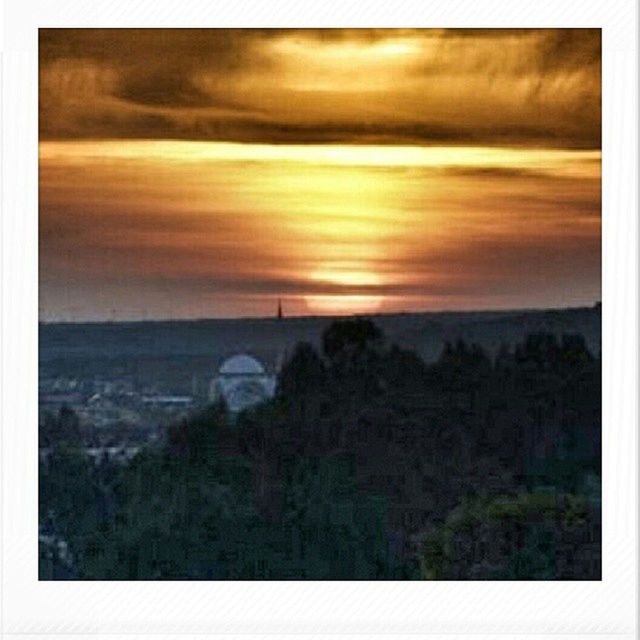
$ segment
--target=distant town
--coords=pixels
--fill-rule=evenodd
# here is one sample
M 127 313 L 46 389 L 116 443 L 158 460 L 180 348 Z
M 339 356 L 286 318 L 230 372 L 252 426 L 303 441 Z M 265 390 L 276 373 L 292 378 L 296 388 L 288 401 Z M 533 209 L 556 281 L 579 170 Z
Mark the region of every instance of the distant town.
M 127 461 L 144 445 L 157 442 L 169 426 L 222 397 L 232 411 L 236 412 L 272 396 L 278 371 L 288 354 L 299 342 L 315 343 L 322 331 L 334 319 L 329 317 L 283 318 L 280 307 L 275 318 L 227 320 L 170 321 L 123 323 L 48 323 L 40 325 L 39 419 L 41 426 L 65 406 L 77 415 L 87 454 L 97 460 L 106 455 L 109 459 Z M 565 310 L 419 313 L 374 316 L 375 321 L 393 341 L 420 354 L 426 362 L 435 361 L 440 355 L 444 341 L 462 339 L 473 342 L 494 353 L 505 343 L 513 344 L 530 333 L 546 331 L 559 335 L 573 332 L 583 334 L 591 351 L 597 354 L 600 349 L 600 306 L 598 302 L 595 306 Z

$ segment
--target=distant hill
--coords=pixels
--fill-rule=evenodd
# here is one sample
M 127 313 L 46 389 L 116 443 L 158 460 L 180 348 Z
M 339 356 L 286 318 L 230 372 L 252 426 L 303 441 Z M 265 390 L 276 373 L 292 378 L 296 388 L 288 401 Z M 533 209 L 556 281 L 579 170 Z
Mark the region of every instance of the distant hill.
M 141 380 L 151 380 L 161 385 L 187 389 L 195 377 L 206 378 L 212 376 L 223 360 L 234 353 L 247 352 L 259 358 L 272 371 L 281 353 L 289 351 L 301 340 L 318 345 L 322 331 L 336 318 L 323 316 L 317 317 L 223 319 L 92 323 L 49 323 L 39 325 L 39 355 L 41 375 L 106 376 L 132 375 Z M 461 339 L 479 344 L 493 353 L 502 343 L 513 344 L 531 332 L 582 333 L 594 355 L 600 353 L 601 337 L 601 308 L 597 306 L 567 309 L 386 314 L 368 316 L 383 330 L 389 341 L 417 351 L 427 361 L 434 361 L 439 355 L 445 340 Z

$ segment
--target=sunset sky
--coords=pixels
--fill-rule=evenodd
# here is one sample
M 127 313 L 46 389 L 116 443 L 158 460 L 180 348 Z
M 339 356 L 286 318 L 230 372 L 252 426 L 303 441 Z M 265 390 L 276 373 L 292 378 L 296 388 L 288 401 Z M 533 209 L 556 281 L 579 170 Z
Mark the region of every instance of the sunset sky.
M 600 30 L 75 30 L 40 30 L 40 311 L 42 320 L 81 320 L 255 316 L 274 315 L 278 297 L 289 315 L 590 305 L 600 298 L 600 97 Z

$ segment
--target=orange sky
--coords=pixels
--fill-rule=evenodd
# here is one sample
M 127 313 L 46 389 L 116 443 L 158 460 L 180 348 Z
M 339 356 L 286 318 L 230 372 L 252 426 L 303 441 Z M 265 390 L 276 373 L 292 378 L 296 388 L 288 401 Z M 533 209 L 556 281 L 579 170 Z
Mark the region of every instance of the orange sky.
M 42 30 L 40 80 L 40 303 L 42 319 L 145 318 L 272 315 L 279 296 L 290 314 L 588 305 L 600 298 L 600 34 L 598 30 L 456 31 L 412 31 Z

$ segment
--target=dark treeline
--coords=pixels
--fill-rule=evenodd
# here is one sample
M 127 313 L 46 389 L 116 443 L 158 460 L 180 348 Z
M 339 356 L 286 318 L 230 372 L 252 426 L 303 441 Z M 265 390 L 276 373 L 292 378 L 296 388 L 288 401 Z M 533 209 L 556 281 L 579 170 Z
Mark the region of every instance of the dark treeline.
M 336 320 L 323 334 L 321 350 L 300 343 L 281 370 L 275 398 L 234 417 L 218 404 L 169 429 L 165 443 L 142 451 L 127 466 L 91 462 L 82 454 L 80 428 L 73 413 L 65 410 L 41 426 L 41 443 L 48 448 L 40 467 L 41 579 L 600 579 L 601 363 L 588 350 L 582 336 L 531 335 L 512 349 L 505 345 L 493 359 L 475 344 L 445 344 L 440 359 L 429 366 L 415 353 L 387 343 L 379 329 L 367 319 Z

